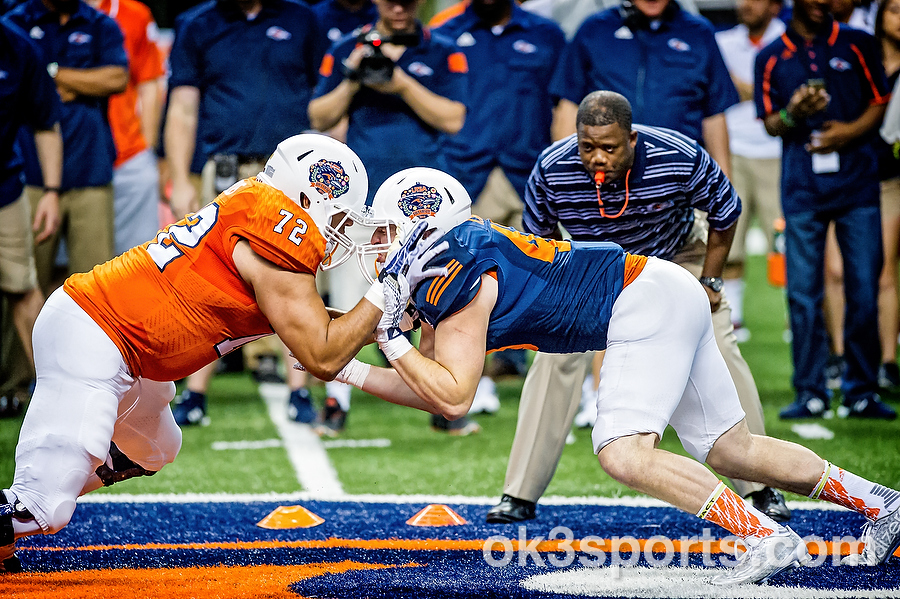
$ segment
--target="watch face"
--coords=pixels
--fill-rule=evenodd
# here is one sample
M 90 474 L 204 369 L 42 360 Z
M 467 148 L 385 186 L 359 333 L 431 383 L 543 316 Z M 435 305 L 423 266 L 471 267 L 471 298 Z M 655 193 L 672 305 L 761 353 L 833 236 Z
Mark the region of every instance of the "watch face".
M 703 285 L 708 287 L 717 293 L 721 291 L 724 285 L 723 279 L 716 277 L 704 277 L 699 280 Z

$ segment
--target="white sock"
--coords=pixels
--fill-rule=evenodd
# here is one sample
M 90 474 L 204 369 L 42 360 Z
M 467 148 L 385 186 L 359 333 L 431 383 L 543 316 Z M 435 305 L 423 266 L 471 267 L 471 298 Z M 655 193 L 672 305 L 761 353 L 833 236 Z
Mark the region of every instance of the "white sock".
M 478 386 L 476 390 L 476 395 L 481 394 L 496 395 L 496 389 L 494 381 L 490 377 L 486 376 L 482 376 L 479 381 Z
M 745 283 L 742 279 L 724 279 L 724 293 L 727 298 L 731 308 L 731 314 L 732 324 L 743 324 L 743 299 Z
M 328 397 L 333 397 L 344 412 L 349 412 L 352 386 L 348 384 L 334 381 L 330 381 L 326 383 L 326 393 Z
M 869 481 L 826 462 L 824 471 L 810 497 L 827 501 L 840 505 L 863 515 L 871 520 L 876 520 L 896 510 L 900 504 L 900 492 Z

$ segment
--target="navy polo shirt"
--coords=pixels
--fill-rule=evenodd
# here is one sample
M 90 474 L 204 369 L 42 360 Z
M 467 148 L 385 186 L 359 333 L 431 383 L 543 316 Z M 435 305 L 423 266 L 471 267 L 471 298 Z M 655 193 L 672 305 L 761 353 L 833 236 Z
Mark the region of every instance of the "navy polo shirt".
M 629 29 L 618 7 L 610 8 L 587 18 L 566 47 L 550 86 L 552 95 L 579 104 L 588 93 L 597 90 L 610 90 L 624 95 L 632 105 L 634 122 L 674 129 L 702 143 L 702 119 L 721 113 L 740 101 L 716 42 L 712 25 L 705 18 L 692 15 L 681 9 L 673 0 L 673 13 L 669 19 L 662 20 L 656 30 L 645 28 Z
M 263 0 L 261 12 L 251 20 L 231 2 L 213 0 L 200 5 L 181 15 L 176 24 L 176 34 L 170 57 L 170 89 L 182 86 L 197 87 L 200 93 L 198 132 L 199 154 L 205 156 L 221 153 L 268 156 L 283 139 L 309 129 L 307 106 L 317 79 L 316 71 L 320 58 L 317 27 L 314 15 L 308 6 L 291 0 Z
M 45 69 L 47 64 L 55 62 L 59 67 L 85 69 L 109 66 L 128 67 L 128 62 L 123 46 L 123 35 L 113 19 L 80 2 L 78 8 L 65 25 L 60 24 L 58 14 L 49 11 L 40 0 L 29 0 L 3 17 L 22 29 L 41 50 L 41 61 Z M 62 189 L 108 185 L 111 181 L 116 153 L 107 117 L 107 98 L 80 95 L 73 101 L 62 103 L 60 120 L 63 142 L 63 168 Z M 19 140 L 26 166 L 26 184 L 37 186 L 44 185 L 32 136 L 23 132 Z
M 549 144 L 553 102 L 548 86 L 560 54 L 565 45 L 565 35 L 554 22 L 526 11 L 514 5 L 509 23 L 494 28 L 484 24 L 469 5 L 464 12 L 434 31 L 455 40 L 458 47 L 465 53 L 469 67 L 467 104 L 469 108 L 464 126 L 459 134 L 447 138 L 447 151 L 451 170 L 475 199 L 480 194 L 493 167 L 501 166 L 522 198 L 528 176 L 540 152 Z
M 347 143 L 358 155 L 366 167 L 369 179 L 369 198 L 373 197 L 376 190 L 388 177 L 402 169 L 419 166 L 449 170 L 442 146 L 448 137 L 423 121 L 398 95 L 384 94 L 362 85 L 350 103 Z M 419 26 L 419 44 L 406 49 L 396 64 L 431 92 L 454 101 L 466 102 L 467 70 L 465 57 L 450 39 Z M 357 44 L 355 36 L 351 35 L 340 40 L 323 59 L 319 82 L 315 91 L 315 98 L 333 91 L 344 78 L 341 65 Z
M 862 137 L 839 152 L 839 172 L 824 174 L 814 174 L 811 154 L 803 147 L 809 142 L 810 134 L 828 120 L 847 122 L 856 120 L 870 105 L 887 103 L 890 95 L 875 39 L 867 33 L 832 21 L 809 43 L 791 28 L 757 55 L 755 69 L 755 98 L 758 116 L 763 118 L 786 107 L 794 91 L 810 79 L 823 79 L 831 100 L 825 110 L 806 119 L 799 119 L 796 126 L 783 136 L 782 173 L 782 205 L 785 213 L 791 213 L 878 204 L 878 159 L 875 143 L 877 131 Z
M 55 86 L 39 56 L 40 50 L 32 44 L 22 31 L 8 22 L 0 21 L 0 207 L 10 204 L 20 196 L 24 185 L 23 170 L 23 160 L 16 145 L 16 134 L 24 123 L 34 130 L 49 130 L 59 121 L 61 109 L 59 97 Z
M 335 0 L 322 0 L 311 7 L 316 16 L 320 31 L 323 54 L 335 43 L 343 37 L 352 33 L 363 26 L 375 22 L 378 18 L 377 10 L 372 2 L 367 2 L 360 10 L 352 12 L 343 7 Z

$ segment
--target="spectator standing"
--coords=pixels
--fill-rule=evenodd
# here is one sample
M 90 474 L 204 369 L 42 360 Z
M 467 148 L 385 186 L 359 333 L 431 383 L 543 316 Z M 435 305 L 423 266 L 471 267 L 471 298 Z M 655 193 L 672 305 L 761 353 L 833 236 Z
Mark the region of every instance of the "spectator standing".
M 825 242 L 828 225 L 833 222 L 838 243 L 847 266 L 845 270 L 847 311 L 844 338 L 846 369 L 842 380 L 843 404 L 838 410 L 838 416 L 895 419 L 896 413 L 881 402 L 876 390 L 879 353 L 877 314 L 878 281 L 883 261 L 877 154 L 873 136 L 883 117 L 889 93 L 873 36 L 839 24 L 829 14 L 826 0 L 797 0 L 785 35 L 759 53 L 755 67 L 757 112 L 770 134 L 782 138 L 782 205 L 786 223 L 787 288 L 792 336 L 794 402 L 781 411 L 781 418 L 807 418 L 825 415 L 831 401 L 824 382 L 828 348 L 822 305 Z
M 32 335 L 34 324 L 45 298 L 38 285 L 33 249 L 35 241 L 40 242 L 54 233 L 59 225 L 59 192 L 62 174 L 62 142 L 59 125 L 61 109 L 60 100 L 38 48 L 34 46 L 22 31 L 8 22 L 0 20 L 0 151 L 0 270 L 0 290 L 9 308 L 9 322 L 17 334 L 29 363 L 30 372 L 17 379 L 11 372 L 0 391 L 0 417 L 16 415 L 24 400 L 25 390 L 16 388 L 17 384 L 34 379 Z M 16 145 L 17 131 L 26 124 L 34 131 L 34 140 L 46 188 L 38 202 L 34 216 L 24 192 L 22 158 Z M 13 337 L 3 330 L 3 338 Z
M 733 333 L 727 301 L 722 293 L 721 275 L 741 209 L 740 199 L 719 165 L 694 141 L 670 129 L 635 125 L 626 140 L 609 134 L 609 127 L 597 126 L 603 122 L 630 122 L 630 105 L 622 95 L 607 91 L 589 93 L 578 110 L 578 132 L 544 150 L 530 177 L 526 196 L 525 231 L 539 236 L 561 238 L 560 225 L 577 241 L 607 241 L 619 244 L 629 253 L 654 256 L 675 262 L 699 278 L 708 295 L 716 341 L 734 381 L 750 430 L 765 431 L 762 410 L 753 377 L 739 350 Z M 489 522 L 509 522 L 535 517 L 535 504 L 552 478 L 579 403 L 580 389 L 591 355 L 537 353 L 523 387 L 516 433 L 507 469 L 503 499 L 487 513 Z M 732 481 L 741 496 L 749 497 L 760 511 L 781 521 L 791 517 L 781 494 L 761 485 L 738 480 Z M 696 226 L 695 209 L 708 213 L 709 232 Z
M 322 61 L 319 83 L 308 109 L 313 128 L 322 131 L 330 130 L 344 118 L 348 118 L 347 143 L 361 158 L 368 172 L 371 198 L 378 186 L 394 173 L 407 167 L 426 166 L 448 170 L 444 147 L 448 134 L 456 134 L 462 127 L 466 116 L 467 66 L 466 57 L 451 40 L 423 26 L 416 18 L 422 0 L 373 0 L 379 16 L 377 21 L 356 34 L 346 36 L 333 45 Z M 341 423 L 349 409 L 349 389 L 338 394 L 322 416 L 323 423 L 332 420 Z M 463 418 L 453 423 L 435 423 L 453 434 L 467 434 L 478 429 L 478 425 Z M 387 71 L 379 78 L 371 78 L 366 64 L 380 52 L 389 60 Z M 360 44 L 359 35 L 365 36 L 373 42 Z M 390 43 L 393 36 L 405 36 L 399 43 Z
M 170 55 L 169 99 L 164 137 L 165 150 L 173 185 L 171 203 L 176 220 L 201 208 L 238 180 L 254 176 L 262 170 L 268 156 L 286 134 L 297 134 L 309 129 L 306 108 L 316 82 L 316 67 L 321 56 L 319 32 L 313 12 L 307 5 L 289 0 L 210 0 L 181 14 L 176 21 L 175 38 Z M 180 425 L 206 423 L 206 390 L 216 367 L 213 363 L 187 380 L 187 387 L 175 407 L 176 419 Z M 248 365 L 262 380 L 277 380 L 277 354 L 287 355 L 287 348 L 277 341 L 263 340 L 245 347 Z M 314 416 L 308 393 L 302 386 L 303 374 L 288 372 L 290 386 L 311 422 Z M 191 176 L 191 165 L 196 155 L 207 158 L 200 177 Z
M 147 6 L 136 0 L 87 0 L 91 6 L 114 19 L 123 32 L 125 49 L 129 62 L 129 75 L 127 87 L 123 93 L 111 96 L 109 102 L 109 119 L 117 152 L 113 175 L 115 246 L 115 254 L 120 254 L 135 246 L 154 238 L 160 227 L 158 206 L 159 202 L 159 176 L 156 158 L 151 148 L 155 147 L 159 130 L 164 71 L 161 54 L 156 44 L 158 34 L 155 22 Z
M 113 20 L 79 0 L 28 0 L 3 17 L 26 32 L 41 50 L 43 61 L 55 81 L 62 103 L 60 122 L 63 142 L 63 177 L 59 188 L 62 224 L 59 231 L 36 245 L 35 254 L 39 283 L 45 295 L 54 288 L 53 271 L 61 234 L 65 237 L 69 272 L 85 272 L 113 257 L 113 195 L 111 181 L 116 152 L 107 118 L 107 102 L 110 95 L 123 91 L 127 83 L 127 58 L 124 50 L 122 33 Z M 53 188 L 43 179 L 32 137 L 20 134 L 19 139 L 25 160 L 26 191 L 34 213 L 47 188 Z
M 881 191 L 882 230 L 884 241 L 884 263 L 879 286 L 879 319 L 882 354 L 882 363 L 879 369 L 879 388 L 896 393 L 900 390 L 900 371 L 897 364 L 897 340 L 900 333 L 900 314 L 898 310 L 898 262 L 900 258 L 900 158 L 893 143 L 880 142 L 879 167 Z M 888 79 L 888 89 L 895 89 L 900 78 L 900 0 L 885 0 L 876 13 L 875 35 L 880 44 L 883 65 Z
M 347 143 L 363 160 L 370 177 L 370 197 L 381 183 L 398 170 L 414 166 L 428 166 L 446 169 L 446 157 L 442 147 L 448 134 L 455 134 L 461 129 L 466 115 L 465 97 L 467 82 L 467 68 L 465 56 L 450 39 L 434 34 L 415 18 L 422 0 L 374 0 L 379 16 L 376 24 L 366 31 L 383 38 L 400 34 L 413 36 L 408 46 L 391 43 L 379 44 L 379 50 L 395 64 L 385 82 L 364 82 L 360 80 L 360 61 L 374 52 L 374 44 L 358 44 L 356 36 L 347 36 L 334 45 L 322 61 L 319 82 L 309 106 L 310 119 L 314 128 L 321 131 L 328 130 L 344 117 L 349 116 Z
M 466 121 L 458 135 L 449 137 L 446 145 L 450 171 L 474 199 L 473 214 L 520 230 L 527 178 L 540 152 L 549 144 L 553 105 L 548 86 L 565 41 L 563 33 L 554 22 L 523 10 L 512 0 L 472 0 L 459 15 L 436 28 L 435 32 L 454 39 L 466 56 L 469 68 Z M 523 375 L 527 370 L 525 350 L 506 350 L 492 355 L 486 374 L 513 373 Z M 495 411 L 499 406 L 490 376 L 485 376 L 480 383 L 472 411 Z
M 331 46 L 343 37 L 352 33 L 361 27 L 374 22 L 378 17 L 377 11 L 371 0 L 322 0 L 311 7 L 316 16 L 322 38 L 323 53 L 327 51 Z
M 782 7 L 782 0 L 739 0 L 736 9 L 739 25 L 715 35 L 724 60 L 741 99 L 740 103 L 727 109 L 725 113 L 731 154 L 731 180 L 742 202 L 742 209 L 724 273 L 724 290 L 731 306 L 731 316 L 739 342 L 749 338 L 749 331 L 743 326 L 744 258 L 747 231 L 753 217 L 757 217 L 768 242 L 767 247 L 774 247 L 774 220 L 781 217 L 779 188 L 781 147 L 779 142 L 767 134 L 761 121 L 757 120 L 753 96 L 754 61 L 759 50 L 778 38 L 785 31 L 785 24 L 777 17 Z

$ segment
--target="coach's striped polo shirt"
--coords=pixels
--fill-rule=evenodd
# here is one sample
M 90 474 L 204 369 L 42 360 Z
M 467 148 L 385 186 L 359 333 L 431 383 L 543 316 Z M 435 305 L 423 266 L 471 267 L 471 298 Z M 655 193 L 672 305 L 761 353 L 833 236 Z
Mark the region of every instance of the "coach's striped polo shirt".
M 530 175 L 526 191 L 523 229 L 529 233 L 544 236 L 552 235 L 560 223 L 575 241 L 613 241 L 631 253 L 671 259 L 684 243 L 693 227 L 693 208 L 707 212 L 710 225 L 714 230 L 725 230 L 734 223 L 741 211 L 740 199 L 726 176 L 705 150 L 685 136 L 669 129 L 635 125 L 638 135 L 633 166 L 628 178 L 602 184 L 601 193 L 606 217 L 602 216 L 592 175 L 585 169 L 579 157 L 577 136 L 573 134 L 544 150 Z M 626 195 L 628 204 L 621 216 L 614 218 L 626 202 Z

